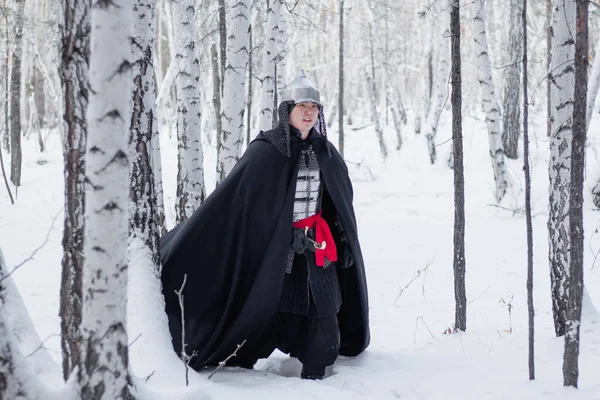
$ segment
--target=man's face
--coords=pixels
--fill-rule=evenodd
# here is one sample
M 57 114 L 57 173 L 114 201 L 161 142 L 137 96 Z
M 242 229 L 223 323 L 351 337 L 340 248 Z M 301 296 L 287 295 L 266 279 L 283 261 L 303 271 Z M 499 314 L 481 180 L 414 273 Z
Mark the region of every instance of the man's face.
M 303 139 L 305 139 L 309 132 L 311 128 L 315 125 L 318 115 L 318 111 L 319 109 L 317 104 L 313 102 L 302 102 L 295 105 L 290 115 L 290 124 L 297 129 L 302 133 Z

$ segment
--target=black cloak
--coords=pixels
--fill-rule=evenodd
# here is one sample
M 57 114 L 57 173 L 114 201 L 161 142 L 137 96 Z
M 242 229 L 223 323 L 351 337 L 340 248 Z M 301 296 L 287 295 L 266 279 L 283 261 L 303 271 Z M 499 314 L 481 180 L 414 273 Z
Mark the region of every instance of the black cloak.
M 183 291 L 185 320 L 185 350 L 188 355 L 196 354 L 189 365 L 196 370 L 223 360 L 235 350 L 237 344 L 262 332 L 277 312 L 292 235 L 293 207 L 301 140 L 289 140 L 288 156 L 279 151 L 272 137 L 276 130 L 260 133 L 228 176 L 205 201 L 192 216 L 162 237 L 160 243 L 163 293 L 175 352 L 181 355 L 181 310 L 175 290 L 179 290 L 186 274 L 186 284 Z M 338 314 L 341 341 L 340 355 L 356 356 L 366 349 L 370 341 L 367 288 L 363 259 L 358 239 L 356 219 L 352 203 L 353 193 L 347 167 L 339 153 L 327 139 L 315 132 L 307 140 L 311 142 L 318 158 L 325 187 L 322 204 L 323 216 L 328 222 L 340 253 L 343 245 L 339 237 L 344 232 L 355 263 L 352 267 L 338 270 L 343 303 Z M 345 232 L 335 227 L 337 219 Z

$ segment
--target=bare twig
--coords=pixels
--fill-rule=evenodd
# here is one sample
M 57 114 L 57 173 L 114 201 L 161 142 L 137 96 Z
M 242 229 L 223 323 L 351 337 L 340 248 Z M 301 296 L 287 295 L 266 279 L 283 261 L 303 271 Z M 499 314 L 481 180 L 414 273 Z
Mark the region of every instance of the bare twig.
M 223 368 L 226 364 L 228 360 L 237 355 L 237 351 L 246 343 L 246 338 L 242 343 L 237 345 L 236 350 L 231 354 L 224 360 L 220 362 L 219 363 L 218 367 L 209 375 L 208 379 L 211 379 L 214 374 L 215 374 Z
M 491 288 L 489 287 L 486 289 L 475 298 L 469 301 L 467 304 L 468 305 L 477 300 Z
M 60 336 L 59 334 L 52 334 L 42 341 L 39 346 L 26 356 L 26 358 L 28 358 L 32 356 L 38 351 L 42 349 L 46 349 L 45 347 L 45 343 L 50 339 L 53 337 Z
M 418 321 L 421 320 L 430 334 L 433 340 L 435 340 L 435 338 L 430 329 L 423 318 L 421 317 L 423 316 L 420 316 L 416 318 L 415 325 L 415 333 L 414 342 L 416 346 L 417 335 Z
M 426 272 L 431 265 L 433 261 L 429 261 L 424 268 L 421 269 L 416 271 L 412 278 L 404 287 L 400 288 L 400 292 L 396 299 L 395 298 L 394 304 L 396 304 L 398 299 L 399 299 L 407 288 L 415 281 L 420 277 L 422 273 Z M 422 290 L 424 293 L 424 288 Z
M 351 164 L 356 166 L 359 169 L 363 168 L 364 170 L 365 168 L 371 178 L 371 181 L 373 181 L 377 178 L 375 176 L 369 167 L 365 163 L 365 159 L 364 159 L 359 162 L 354 162 L 349 160 L 345 160 L 347 164 Z
M 191 359 L 197 355 L 197 351 L 193 351 L 191 355 L 188 355 L 186 351 L 185 330 L 184 298 L 183 292 L 187 279 L 187 274 L 184 274 L 184 278 L 181 286 L 179 291 L 175 290 L 179 302 L 181 313 L 181 342 L 182 346 L 181 351 L 181 360 L 183 361 L 185 368 L 185 374 L 186 386 L 189 386 L 189 363 Z
M 597 262 L 599 255 L 600 257 L 600 249 L 597 251 L 594 250 L 592 246 L 592 240 L 594 236 L 598 233 L 598 228 L 596 228 L 590 237 L 588 243 L 591 253 L 592 251 L 593 256 L 593 260 L 591 268 L 592 270 L 595 268 L 596 260 Z
M 494 207 L 508 211 L 512 212 L 513 216 L 516 215 L 525 215 L 525 213 L 523 209 L 523 207 L 515 208 L 509 208 L 495 204 L 486 204 L 489 206 Z
M 154 371 L 144 378 L 144 380 L 145 382 L 149 380 L 155 373 L 155 369 Z
M 466 354 L 464 348 L 462 340 L 462 331 L 460 330 L 458 330 L 458 334 L 461 347 L 462 352 L 464 356 Z
M 513 295 L 509 293 L 507 296 L 508 300 L 506 300 L 503 298 L 500 299 L 499 302 L 504 304 L 507 306 L 509 317 L 509 330 L 507 330 L 508 333 L 512 333 L 513 329 L 512 328 L 512 310 L 513 306 L 512 303 L 513 299 Z
M 132 346 L 142 335 L 142 333 L 141 333 L 129 344 L 128 344 L 127 348 L 128 346 L 128 348 Z
M 12 194 L 9 183 L 8 184 L 7 175 L 4 166 L 2 152 L 0 149 L 0 164 L 5 184 L 10 198 L 11 204 L 14 204 L 14 200 Z M 6 131 L 5 134 L 9 134 Z
M 50 227 L 46 234 L 45 239 L 41 245 L 35 249 L 31 255 L 13 268 L 10 272 L 0 278 L 0 283 L 9 277 L 17 270 L 25 264 L 33 259 L 38 252 L 46 245 L 49 239 L 50 233 L 54 227 L 56 220 L 62 211 L 62 209 L 53 219 Z

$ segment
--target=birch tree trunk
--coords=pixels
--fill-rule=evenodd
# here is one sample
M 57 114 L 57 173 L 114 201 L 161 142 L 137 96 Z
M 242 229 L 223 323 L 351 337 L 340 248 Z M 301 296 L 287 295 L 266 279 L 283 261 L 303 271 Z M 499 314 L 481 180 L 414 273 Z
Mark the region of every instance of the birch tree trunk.
M 546 48 L 546 69 L 547 73 L 550 73 L 552 64 L 552 31 L 551 33 L 553 11 L 552 0 L 546 0 Z M 551 120 L 552 110 L 551 96 L 552 88 L 552 83 L 549 77 L 546 81 L 547 99 L 546 98 L 547 120 L 547 136 L 550 137 L 552 133 L 552 124 Z
M 45 93 L 45 102 L 47 122 L 53 125 L 56 121 L 60 124 L 60 120 L 64 114 L 63 110 L 62 97 L 59 88 L 60 83 L 59 70 L 55 67 L 60 64 L 60 46 L 55 46 L 54 41 L 59 40 L 60 36 L 59 26 L 61 13 L 64 13 L 61 2 L 55 1 L 51 1 L 46 4 L 44 16 L 44 23 L 49 26 L 42 31 L 42 35 L 47 35 L 46 42 L 50 44 L 41 49 L 37 48 L 36 53 L 39 57 L 39 66 L 44 77 Z
M 371 76 L 372 70 L 371 72 L 368 67 L 365 70 L 365 81 L 367 88 L 367 92 L 369 97 L 369 101 L 371 113 L 371 117 L 375 126 L 375 130 L 380 147 L 380 155 L 384 161 L 388 155 L 387 150 L 383 136 L 383 131 L 380 122 L 380 118 L 377 109 L 377 101 L 375 91 L 375 85 L 373 77 Z
M 523 37 L 523 33 L 521 29 L 521 24 L 523 4 L 523 0 L 511 0 L 510 22 L 509 57 L 509 63 L 505 70 L 506 82 L 504 89 L 504 104 L 503 127 L 502 136 L 505 155 L 512 159 L 517 159 L 518 155 L 518 141 L 520 133 L 521 124 L 520 117 L 520 93 L 521 89 L 520 72 L 520 60 L 522 59 Z
M 508 186 L 506 168 L 504 158 L 504 151 L 500 129 L 500 121 L 501 117 L 499 105 L 496 98 L 495 91 L 495 87 L 492 76 L 492 70 L 488 48 L 486 28 L 487 4 L 487 0 L 479 0 L 478 11 L 474 19 L 475 39 L 475 49 L 477 57 L 477 64 L 478 78 L 481 90 L 481 99 L 485 117 L 488 132 L 489 146 L 489 152 L 494 176 L 495 186 L 495 200 L 499 203 L 505 195 Z
M 221 83 L 220 92 L 222 97 L 224 87 L 225 73 L 227 54 L 227 11 L 226 0 L 218 0 L 219 31 L 219 39 L 220 67 L 220 75 Z
M 434 164 L 437 157 L 437 153 L 435 141 L 437 132 L 437 126 L 446 101 L 448 80 L 450 71 L 450 45 L 449 40 L 450 36 L 449 27 L 449 12 L 445 9 L 440 9 L 437 14 L 439 17 L 436 25 L 440 27 L 440 30 L 435 32 L 435 41 L 438 52 L 436 61 L 437 65 L 437 69 L 433 72 L 433 85 L 431 101 L 427 118 L 423 131 L 427 141 L 430 163 Z
M 221 118 L 222 122 L 222 137 L 217 150 L 217 182 L 221 184 L 240 158 L 243 139 L 244 113 L 245 109 L 245 81 L 248 58 L 249 10 L 249 0 L 234 0 L 228 10 L 228 24 L 227 57 L 224 78 L 224 86 Z
M 218 149 L 222 134 L 221 107 L 222 96 L 221 95 L 221 82 L 219 64 L 219 60 L 215 44 L 213 43 L 211 47 L 211 60 L 213 83 L 213 96 L 212 100 L 213 102 L 214 113 L 216 124 L 216 137 L 217 147 Z
M 164 224 L 164 214 L 160 216 L 157 204 L 157 188 L 154 177 L 161 172 L 155 168 L 160 165 L 160 153 L 154 151 L 155 144 L 159 139 L 155 104 L 156 91 L 153 66 L 155 11 L 156 0 L 133 0 L 133 15 L 134 25 L 132 45 L 133 98 L 130 127 L 130 140 L 129 156 L 132 161 L 129 213 L 129 238 L 140 238 L 149 250 L 152 257 L 152 262 L 158 275 L 159 268 L 158 251 L 159 229 L 160 223 Z
M 154 102 L 154 121 L 157 126 L 153 129 L 152 144 L 152 165 L 154 185 L 156 196 L 156 215 L 159 233 L 159 235 L 164 235 L 167 231 L 166 218 L 164 200 L 164 194 L 162 174 L 162 161 L 160 139 L 160 133 L 158 129 L 158 113 L 155 100 Z M 154 85 L 155 89 L 156 91 L 156 85 Z
M 454 253 L 453 262 L 455 297 L 455 328 L 462 331 L 466 331 L 467 325 L 467 303 L 465 283 L 465 271 L 466 267 L 465 252 L 465 204 L 463 150 L 462 129 L 462 86 L 460 44 L 460 7 L 459 0 L 449 0 L 450 12 L 451 52 L 452 64 L 451 68 L 452 92 L 452 128 L 454 184 Z
M 548 220 L 549 256 L 554 325 L 557 337 L 565 334 L 566 311 L 569 295 L 569 245 L 570 241 L 569 226 L 569 205 L 571 178 L 571 152 L 574 91 L 574 43 L 572 35 L 575 27 L 575 0 L 557 0 L 554 9 L 552 27 L 553 38 L 552 65 L 549 75 L 552 85 L 551 99 L 552 105 L 552 135 L 550 139 L 549 184 L 549 216 Z
M 253 26 L 251 23 L 249 27 L 248 66 L 247 96 L 247 100 L 246 127 L 246 146 L 250 143 L 251 139 L 252 117 L 253 86 L 253 54 L 254 50 L 253 35 Z M 256 21 L 257 17 L 252 20 Z M 255 11 L 254 15 L 258 14 Z
M 127 298 L 127 256 L 129 185 L 128 137 L 131 90 L 131 54 L 132 0 L 112 0 L 109 4 L 104 0 L 94 0 L 91 6 L 90 56 L 89 81 L 90 91 L 87 118 L 89 128 L 86 158 L 88 188 L 86 195 L 83 288 L 84 295 L 82 321 L 83 350 L 82 363 L 79 373 L 80 396 L 85 400 L 134 399 L 132 382 L 129 373 L 126 306 Z
M 406 111 L 403 104 L 402 99 L 397 87 L 391 85 L 387 85 L 387 90 L 388 94 L 387 98 L 390 103 L 390 110 L 391 112 L 395 130 L 396 130 L 397 142 L 396 150 L 400 151 L 403 143 L 402 134 L 402 124 L 407 124 L 407 118 Z
M 288 78 L 290 75 L 288 69 L 288 41 L 289 37 L 285 37 L 288 30 L 289 22 L 291 18 L 291 14 L 288 7 L 283 7 L 280 12 L 280 16 L 278 24 L 279 32 L 277 36 L 277 52 L 278 54 L 275 71 L 276 78 L 275 83 L 275 95 L 273 109 L 276 111 L 279 103 L 278 98 L 278 94 L 288 83 Z M 277 119 L 278 115 L 275 111 L 274 118 L 274 125 L 275 127 L 278 123 Z M 292 71 L 294 78 L 298 71 Z M 286 4 L 282 0 L 282 6 Z
M 34 73 L 34 101 L 36 112 L 37 121 L 35 121 L 37 128 L 38 133 L 44 125 L 45 115 L 45 108 L 46 110 L 45 102 L 44 79 L 43 75 L 39 67 L 35 66 Z M 40 141 L 41 148 L 40 151 L 42 152 L 44 151 L 43 146 L 43 142 Z M 38 64 L 40 61 L 38 58 Z
M 574 91 L 571 181 L 569 207 L 570 238 L 569 293 L 567 307 L 565 329 L 565 343 L 563 369 L 564 386 L 578 387 L 579 367 L 580 334 L 583 294 L 583 276 L 584 240 L 583 217 L 583 189 L 585 170 L 585 153 L 587 122 L 586 117 L 588 50 L 588 0 L 576 0 L 576 27 L 574 73 L 575 86 Z
M 184 221 L 198 208 L 205 198 L 205 190 L 203 168 L 203 154 L 201 138 L 201 114 L 199 80 L 200 76 L 199 61 L 196 49 L 197 31 L 195 20 L 195 10 L 193 0 L 171 0 L 173 18 L 174 36 L 173 49 L 175 53 L 173 62 L 177 63 L 178 71 L 176 77 L 177 99 L 177 118 L 178 164 L 176 214 L 177 223 Z
M 3 124 L 2 147 L 8 152 L 10 152 L 10 125 L 9 127 L 10 119 L 9 115 L 10 87 L 9 78 L 10 70 L 9 66 L 10 50 L 9 27 L 10 22 L 9 21 L 8 12 L 2 13 L 3 21 L 3 38 L 2 43 L 4 47 L 2 71 L 3 81 Z M 6 11 L 6 0 L 3 0 L 3 7 Z
M 170 66 L 171 61 L 171 51 L 170 46 L 173 44 L 169 41 L 170 37 L 168 26 L 171 22 L 170 14 L 168 17 L 167 14 L 167 8 L 170 0 L 158 0 L 156 8 L 157 22 L 157 39 L 156 50 L 158 59 L 160 66 L 161 76 L 157 78 L 157 85 L 160 87 Z
M 158 95 L 157 85 L 162 81 L 163 76 L 162 72 L 167 72 L 162 69 L 162 64 L 171 59 L 168 50 L 168 42 L 166 38 L 162 38 L 162 30 L 158 30 L 158 35 L 153 34 L 157 29 L 156 24 L 163 25 L 163 22 L 160 16 L 161 6 L 162 1 L 158 1 L 154 0 L 154 22 L 150 28 L 152 31 L 153 48 L 152 53 L 153 67 L 158 65 L 159 71 L 154 68 L 154 75 L 152 83 L 154 87 L 155 94 L 152 100 L 154 104 L 154 124 L 157 125 L 153 128 L 152 145 L 152 165 L 156 197 L 156 206 L 158 223 L 159 235 L 164 235 L 167 231 L 164 200 L 164 195 L 162 173 L 162 163 L 160 139 L 158 105 L 157 97 Z M 156 36 L 158 43 L 153 40 Z M 160 51 L 165 49 L 164 54 Z
M 277 39 L 279 32 L 279 23 L 281 8 L 281 0 L 271 0 L 270 5 L 267 9 L 267 25 L 265 29 L 265 44 L 263 52 L 263 70 L 261 78 L 261 92 L 260 109 L 259 130 L 264 131 L 274 128 L 273 119 L 274 109 L 273 109 L 275 94 L 275 65 L 278 59 L 277 46 Z
M 13 330 L 8 321 L 7 316 L 7 289 L 5 279 L 12 279 L 6 276 L 8 272 L 6 264 L 1 250 L 0 251 L 0 399 L 21 400 L 43 400 L 40 394 L 37 379 L 33 374 L 33 372 L 26 359 L 19 349 Z
M 80 330 L 82 307 L 82 281 L 85 201 L 84 192 L 86 143 L 87 139 L 87 125 L 86 114 L 88 103 L 89 33 L 90 28 L 89 13 L 89 2 L 85 0 L 65 0 L 59 28 L 61 33 L 60 60 L 60 78 L 63 94 L 63 150 L 65 198 L 64 210 L 63 251 L 60 297 L 61 338 L 63 377 L 66 381 L 76 366 L 81 365 L 81 335 Z
M 523 92 L 523 144 L 524 150 L 523 155 L 524 163 L 523 167 L 525 180 L 525 202 L 526 224 L 527 246 L 527 279 L 526 283 L 527 293 L 528 323 L 528 364 L 529 380 L 535 379 L 534 322 L 535 311 L 533 297 L 533 286 L 534 282 L 533 277 L 534 270 L 533 265 L 533 234 L 531 204 L 531 179 L 529 149 L 529 132 L 528 127 L 529 117 L 528 76 L 528 49 L 527 20 L 527 0 L 523 0 L 523 8 L 521 24 L 521 28 L 523 35 L 523 57 L 522 70 Z
M 14 0 L 15 12 L 15 16 L 13 34 L 14 39 L 13 44 L 10 92 L 10 124 L 11 166 L 11 180 L 15 186 L 20 186 L 22 160 L 21 137 L 21 63 L 23 42 L 22 38 L 23 32 L 23 24 L 25 0 Z
M 433 44 L 434 26 L 431 24 L 429 16 L 425 15 L 422 17 L 424 21 L 426 40 L 424 47 L 424 54 L 421 63 L 421 94 L 420 98 L 418 119 L 415 122 L 415 133 L 420 134 L 425 123 L 426 123 L 430 110 L 432 98 L 433 84 Z

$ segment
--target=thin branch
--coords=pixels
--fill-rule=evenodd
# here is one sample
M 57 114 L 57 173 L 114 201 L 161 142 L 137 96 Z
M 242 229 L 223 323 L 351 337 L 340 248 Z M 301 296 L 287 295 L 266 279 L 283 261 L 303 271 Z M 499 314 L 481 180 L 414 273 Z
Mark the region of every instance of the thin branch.
M 475 298 L 469 301 L 467 304 L 468 305 L 472 303 L 477 300 L 491 288 L 489 287 L 486 289 L 480 294 Z
M 433 261 L 429 261 L 424 268 L 421 269 L 416 271 L 412 278 L 404 287 L 400 288 L 400 292 L 396 299 L 395 298 L 394 304 L 396 304 L 398 300 L 409 286 L 420 277 L 422 273 L 426 272 L 431 265 Z
M 592 246 L 592 240 L 594 236 L 598 233 L 598 228 L 596 228 L 590 237 L 589 242 L 588 240 L 588 245 L 592 253 L 594 258 L 593 260 L 591 269 L 593 270 L 595 267 L 595 265 L 600 255 L 600 249 L 597 251 L 594 250 Z
M 208 379 L 211 379 L 214 374 L 215 374 L 223 368 L 226 364 L 228 360 L 237 355 L 237 351 L 246 343 L 246 338 L 242 343 L 237 345 L 236 350 L 231 354 L 224 360 L 220 362 L 219 363 L 218 367 L 209 375 Z
M 2 150 L 0 148 L 0 164 L 6 188 L 8 192 L 10 198 L 11 204 L 15 205 L 14 204 L 14 201 L 10 187 L 10 186 L 7 179 L 7 175 L 4 166 L 3 158 L 2 154 Z M 5 135 L 8 135 L 8 132 L 5 132 Z
M 435 340 L 435 338 L 430 329 L 423 318 L 421 317 L 423 316 L 419 316 L 416 318 L 415 327 L 415 333 L 414 342 L 416 346 L 416 344 L 418 323 L 419 320 L 421 320 L 430 334 L 433 340 Z
M 132 346 L 142 335 L 142 333 L 141 333 L 129 344 L 128 344 L 127 348 L 128 346 L 128 348 Z
M 57 218 L 62 212 L 62 208 L 57 215 L 53 219 L 50 227 L 46 234 L 45 240 L 43 242 L 39 247 L 35 249 L 31 255 L 26 259 L 14 267 L 9 273 L 4 276 L 0 277 L 0 282 L 2 282 L 9 277 L 16 271 L 25 264 L 33 259 L 38 252 L 46 245 L 49 239 L 50 233 L 54 227 Z
M 526 213 L 522 210 L 522 206 L 521 208 L 515 208 L 513 209 L 505 207 L 500 205 L 494 204 L 486 204 L 489 206 L 494 207 L 508 211 L 511 211 L 513 214 L 513 216 L 518 214 L 519 215 L 523 215 Z
M 183 281 L 179 291 L 175 290 L 179 302 L 181 313 L 181 360 L 183 361 L 185 368 L 185 374 L 186 386 L 189 386 L 189 363 L 191 359 L 197 355 L 197 351 L 193 351 L 191 355 L 188 355 L 186 351 L 185 332 L 184 302 L 183 290 L 185 286 L 187 279 L 187 274 L 184 274 Z
M 33 350 L 30 354 L 26 355 L 26 358 L 28 358 L 32 356 L 38 351 L 42 349 L 46 349 L 45 346 L 44 346 L 47 341 L 53 337 L 60 337 L 60 335 L 58 334 L 51 334 L 45 339 L 40 344 L 37 348 Z
M 146 383 L 155 373 L 155 369 L 153 372 L 146 377 L 145 376 L 144 380 Z

